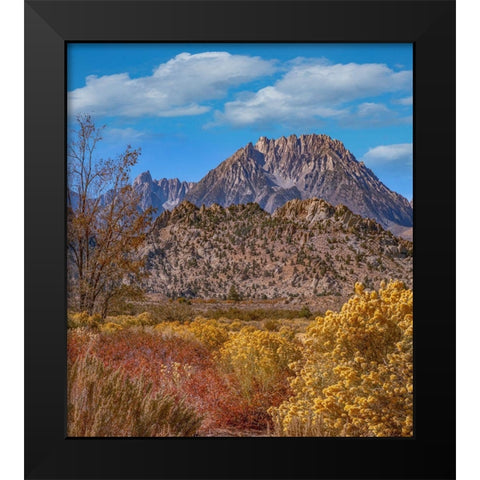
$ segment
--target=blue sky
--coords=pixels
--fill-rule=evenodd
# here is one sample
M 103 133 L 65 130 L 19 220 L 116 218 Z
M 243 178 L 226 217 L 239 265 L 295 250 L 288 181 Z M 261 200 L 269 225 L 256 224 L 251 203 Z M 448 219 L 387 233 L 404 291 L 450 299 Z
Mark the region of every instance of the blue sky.
M 292 134 L 323 133 L 342 141 L 358 160 L 363 160 L 387 186 L 410 199 L 412 194 L 412 45 L 404 44 L 181 44 L 69 44 L 67 69 L 69 128 L 75 127 L 74 115 L 89 112 L 100 126 L 106 124 L 104 139 L 97 152 L 102 156 L 115 156 L 129 144 L 142 149 L 142 154 L 132 172 L 134 176 L 148 169 L 154 178 L 177 177 L 182 180 L 197 181 L 241 147 L 263 136 L 275 138 Z

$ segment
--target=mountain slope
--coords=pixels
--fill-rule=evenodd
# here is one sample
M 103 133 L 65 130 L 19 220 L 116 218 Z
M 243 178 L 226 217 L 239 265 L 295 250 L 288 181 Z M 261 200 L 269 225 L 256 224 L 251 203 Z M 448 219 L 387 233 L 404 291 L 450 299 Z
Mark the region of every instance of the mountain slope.
M 141 195 L 141 200 L 139 206 L 143 211 L 149 207 L 153 207 L 157 209 L 156 216 L 166 210 L 170 210 L 179 204 L 194 184 L 193 182 L 180 181 L 178 178 L 170 179 L 163 178 L 159 180 L 153 180 L 149 171 L 140 174 L 133 183 L 134 190 Z
M 320 199 L 291 200 L 271 214 L 261 209 L 257 204 L 235 205 L 225 208 L 216 204 L 199 208 L 185 200 L 172 211 L 166 211 L 157 218 L 150 243 L 141 254 L 148 257 L 148 267 L 151 274 L 146 283 L 147 290 L 175 297 L 222 298 L 233 283 L 242 295 L 249 298 L 289 298 L 294 302 L 303 298 L 329 295 L 342 296 L 352 294 L 354 282 L 361 281 L 376 287 L 382 279 L 401 279 L 411 286 L 412 272 L 412 243 L 398 238 L 374 221 L 354 214 L 343 205 L 335 207 Z
M 257 203 L 269 213 L 293 199 L 321 198 L 334 205 L 343 204 L 350 208 L 353 212 L 369 218 L 373 218 L 386 228 L 408 227 L 412 226 L 412 208 L 407 199 L 387 188 L 362 162 L 358 162 L 342 143 L 325 135 L 293 135 L 274 140 L 261 137 L 255 145 L 250 143 L 212 170 L 188 191 L 184 198 L 198 206 L 204 204 L 208 206 L 216 203 L 222 206 L 252 202 Z

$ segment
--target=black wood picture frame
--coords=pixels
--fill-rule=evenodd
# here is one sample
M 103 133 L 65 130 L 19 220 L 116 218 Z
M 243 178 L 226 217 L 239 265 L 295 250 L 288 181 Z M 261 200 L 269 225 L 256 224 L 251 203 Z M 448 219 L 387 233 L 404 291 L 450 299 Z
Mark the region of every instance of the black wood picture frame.
M 25 270 L 25 477 L 33 479 L 233 478 L 402 479 L 450 479 L 455 477 L 455 38 L 455 1 L 441 1 L 289 1 L 188 0 L 172 1 L 144 0 L 30 0 L 25 2 Z M 414 329 L 415 413 L 413 438 L 210 438 L 80 439 L 66 438 L 65 419 L 66 380 L 65 219 L 66 46 L 68 42 L 120 42 L 406 42 L 414 44 Z

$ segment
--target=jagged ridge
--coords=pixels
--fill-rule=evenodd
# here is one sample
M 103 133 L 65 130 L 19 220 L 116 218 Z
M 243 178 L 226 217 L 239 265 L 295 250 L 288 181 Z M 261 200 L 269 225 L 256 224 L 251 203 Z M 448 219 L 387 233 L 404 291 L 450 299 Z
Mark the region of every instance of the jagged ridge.
M 140 196 L 139 209 L 144 210 L 153 206 L 156 210 L 156 216 L 166 210 L 170 210 L 179 204 L 194 184 L 193 182 L 180 181 L 178 178 L 170 179 L 163 178 L 159 180 L 153 180 L 149 170 L 141 174 L 134 180 L 133 185 L 134 189 Z

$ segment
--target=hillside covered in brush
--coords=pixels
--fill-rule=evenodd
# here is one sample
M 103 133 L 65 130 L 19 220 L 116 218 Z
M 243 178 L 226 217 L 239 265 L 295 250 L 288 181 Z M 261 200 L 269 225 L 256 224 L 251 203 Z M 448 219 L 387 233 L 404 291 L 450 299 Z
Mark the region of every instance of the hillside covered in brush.
M 333 206 L 323 200 L 315 199 L 291 200 L 271 214 L 265 211 L 256 203 L 233 205 L 225 208 L 215 204 L 209 207 L 197 207 L 186 200 L 172 210 L 163 212 L 157 219 L 148 244 L 142 253 L 147 256 L 150 274 L 145 285 L 149 292 L 163 294 L 169 297 L 225 298 L 233 285 L 242 298 L 284 298 L 300 301 L 306 298 L 331 295 L 346 296 L 352 293 L 355 282 L 362 281 L 368 286 L 377 286 L 384 279 L 402 280 L 410 287 L 412 280 L 412 243 L 396 237 L 373 220 L 354 214 L 344 205 Z

